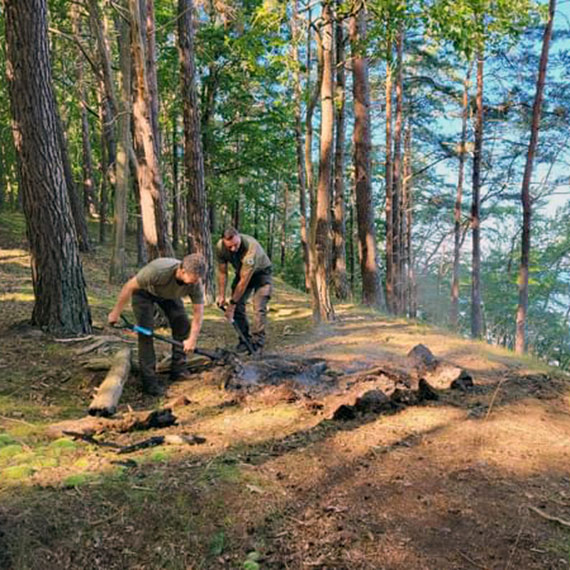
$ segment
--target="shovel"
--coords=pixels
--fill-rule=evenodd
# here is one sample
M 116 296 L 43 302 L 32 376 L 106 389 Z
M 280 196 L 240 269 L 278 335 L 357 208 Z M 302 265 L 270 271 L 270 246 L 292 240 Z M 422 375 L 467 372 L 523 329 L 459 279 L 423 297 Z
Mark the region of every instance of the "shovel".
M 251 343 L 247 338 L 239 327 L 237 323 L 233 319 L 230 321 L 238 335 L 241 341 L 246 347 L 250 355 L 253 355 L 255 351 Z M 217 306 L 225 313 L 226 309 L 226 305 L 218 304 Z
M 174 339 L 159 334 L 150 329 L 131 323 L 125 316 L 121 315 L 123 323 L 119 328 L 125 329 L 145 335 L 183 349 L 183 343 Z M 212 351 L 199 348 L 195 348 L 193 352 L 196 354 L 210 358 L 213 361 L 222 360 L 226 355 L 226 351 L 218 349 Z

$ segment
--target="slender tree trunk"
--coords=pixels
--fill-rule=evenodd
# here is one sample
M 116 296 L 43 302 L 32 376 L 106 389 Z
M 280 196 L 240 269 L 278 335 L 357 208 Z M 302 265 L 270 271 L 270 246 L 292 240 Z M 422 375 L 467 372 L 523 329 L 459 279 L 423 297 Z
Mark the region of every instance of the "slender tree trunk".
M 206 260 L 207 268 L 206 277 L 204 285 L 208 296 L 213 297 L 214 292 L 213 271 L 213 258 L 206 195 L 203 152 L 202 148 L 200 115 L 195 83 L 194 47 L 193 0 L 179 0 L 178 5 L 179 44 L 181 67 L 185 145 L 185 164 L 187 183 L 187 206 L 188 238 L 190 251 L 195 251 L 202 254 Z
M 113 247 L 109 277 L 110 283 L 120 284 L 126 280 L 126 241 L 127 207 L 129 184 L 129 154 L 131 147 L 131 111 L 130 107 L 131 95 L 131 60 L 130 56 L 129 25 L 124 19 L 119 18 L 119 55 L 120 67 L 119 82 L 121 93 L 121 97 L 119 101 L 118 128 L 118 143 L 116 165 L 116 184 L 114 204 Z
M 322 1 L 322 30 L 323 72 L 321 90 L 321 116 L 319 172 L 316 196 L 315 223 L 311 230 L 311 247 L 314 258 L 311 289 L 313 302 L 313 315 L 316 322 L 329 321 L 335 318 L 334 310 L 331 301 L 328 287 L 330 272 L 330 206 L 334 119 L 333 96 L 333 27 L 331 6 L 329 1 Z
M 142 28 L 145 42 L 146 66 L 148 85 L 150 116 L 150 120 L 153 133 L 153 140 L 157 157 L 160 157 L 161 139 L 159 125 L 159 112 L 160 106 L 157 75 L 157 62 L 155 24 L 155 19 L 154 0 L 141 0 L 141 16 L 144 18 L 144 24 Z M 142 9 L 144 4 L 144 12 Z
M 384 308 L 384 301 L 380 284 L 377 256 L 376 236 L 372 200 L 371 144 L 370 119 L 370 104 L 368 70 L 368 58 L 360 52 L 366 36 L 366 15 L 363 8 L 350 19 L 350 34 L 352 57 L 354 113 L 355 119 L 353 135 L 355 180 L 355 194 L 362 283 L 362 300 L 364 304 L 379 308 Z
M 174 115 L 172 122 L 172 178 L 173 182 L 172 199 L 172 244 L 175 251 L 178 249 L 182 234 L 181 229 L 182 207 L 181 209 L 180 191 L 179 168 L 178 153 L 179 149 L 177 132 L 178 116 Z
M 394 287 L 394 248 L 393 209 L 393 175 L 392 152 L 392 92 L 393 88 L 392 69 L 392 41 L 388 36 L 387 41 L 386 74 L 385 96 L 386 100 L 386 131 L 385 136 L 386 140 L 385 144 L 386 150 L 385 164 L 386 196 L 385 208 L 386 228 L 386 242 L 385 246 L 386 250 L 386 299 L 387 307 L 390 312 L 395 312 Z
M 525 353 L 527 347 L 526 325 L 528 306 L 528 291 L 531 226 L 532 201 L 530 193 L 530 187 L 534 158 L 538 141 L 542 103 L 548 60 L 554 15 L 556 7 L 556 0 L 549 0 L 549 18 L 544 32 L 542 48 L 534 102 L 530 138 L 521 191 L 521 198 L 523 209 L 523 219 L 521 253 L 521 259 L 518 282 L 519 290 L 519 300 L 516 317 L 515 351 L 519 354 Z
M 76 74 L 80 108 L 81 120 L 81 137 L 82 141 L 83 207 L 86 214 L 95 217 L 97 212 L 94 194 L 94 179 L 88 113 L 86 101 L 86 92 L 84 72 L 84 55 L 78 48 L 77 55 Z M 77 5 L 72 5 L 72 18 L 73 32 L 77 42 L 81 40 L 82 27 L 81 22 L 81 15 Z
M 287 232 L 288 210 L 288 201 L 289 189 L 288 184 L 285 184 L 284 193 L 283 216 L 282 222 L 281 239 L 280 263 L 282 270 L 285 265 L 286 254 L 287 240 Z
M 346 86 L 345 75 L 345 53 L 344 44 L 345 38 L 343 21 L 338 21 L 336 25 L 335 44 L 336 50 L 336 90 L 335 105 L 336 109 L 335 122 L 335 132 L 334 183 L 332 234 L 332 267 L 333 283 L 336 297 L 341 300 L 346 300 L 348 296 L 348 285 L 346 271 L 346 234 L 344 184 L 345 130 L 345 90 Z M 340 0 L 336 2 L 340 5 Z
M 298 0 L 294 0 L 293 7 L 294 12 L 291 21 L 291 34 L 292 38 L 291 43 L 292 59 L 295 63 L 295 68 L 293 81 L 294 83 L 295 105 L 295 139 L 297 163 L 297 170 L 299 194 L 300 228 L 301 244 L 305 276 L 305 288 L 308 292 L 310 285 L 309 252 L 308 246 L 307 231 L 307 193 L 306 174 L 303 150 L 304 142 L 302 123 L 302 93 L 300 75 L 300 65 L 298 49 L 298 44 L 300 40 L 300 36 L 298 22 Z
M 146 71 L 144 47 L 142 36 L 142 24 L 138 0 L 129 0 L 129 6 L 131 18 L 131 50 L 133 63 L 134 77 L 133 85 L 134 89 L 133 114 L 134 136 L 138 165 L 136 172 L 139 186 L 143 227 L 148 254 L 151 259 L 161 256 L 173 256 L 173 251 L 168 238 L 164 199 L 164 194 L 150 117 L 148 86 Z
M 51 67 L 47 33 L 47 6 L 45 0 L 4 0 L 4 8 L 8 85 L 13 123 L 13 131 L 31 255 L 32 280 L 35 298 L 31 322 L 54 334 L 74 335 L 91 332 L 91 318 L 85 290 L 85 284 L 69 200 L 59 136 L 59 119 L 52 86 Z
M 402 222 L 401 231 L 403 246 L 402 263 L 403 289 L 403 312 L 409 316 L 412 316 L 411 306 L 413 274 L 412 245 L 412 172 L 411 173 L 412 152 L 411 141 L 412 137 L 411 124 L 408 122 L 404 138 L 404 155 L 402 177 L 402 214 L 401 218 Z
M 471 337 L 476 338 L 482 337 L 482 315 L 480 281 L 480 190 L 484 116 L 483 111 L 483 82 L 484 60 L 483 48 L 479 49 L 477 64 L 477 89 L 476 104 L 477 110 L 476 114 L 472 184 L 471 224 L 472 232 L 472 279 L 471 302 Z
M 462 107 L 462 128 L 459 152 L 459 169 L 455 203 L 454 210 L 454 240 L 453 267 L 451 295 L 450 323 L 453 329 L 458 329 L 459 299 L 459 275 L 461 243 L 461 220 L 462 202 L 467 136 L 467 131 L 469 112 L 469 85 L 470 69 L 469 67 L 464 82 L 464 89 Z
M 403 114 L 403 55 L 404 33 L 403 23 L 400 27 L 397 37 L 397 63 L 395 88 L 396 92 L 396 112 L 394 134 L 394 150 L 392 192 L 393 263 L 392 269 L 393 273 L 393 281 L 394 313 L 401 314 L 402 308 L 403 276 L 401 270 L 403 237 L 401 231 L 401 199 L 402 177 L 402 136 Z

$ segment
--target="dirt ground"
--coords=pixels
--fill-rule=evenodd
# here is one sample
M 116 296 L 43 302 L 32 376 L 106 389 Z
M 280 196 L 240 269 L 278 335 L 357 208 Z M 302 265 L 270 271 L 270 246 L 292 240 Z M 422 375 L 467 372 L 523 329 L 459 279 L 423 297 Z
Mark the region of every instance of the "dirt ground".
M 163 400 L 141 395 L 135 376 L 128 381 L 119 411 L 153 409 L 172 401 L 179 425 L 148 433 L 104 433 L 99 440 L 128 444 L 159 433 L 200 435 L 207 441 L 199 445 L 160 446 L 120 456 L 111 449 L 67 438 L 51 441 L 44 432 L 47 425 L 66 419 L 81 418 L 105 372 L 90 371 L 82 363 L 97 354 L 77 355 L 77 344 L 59 342 L 26 325 L 33 302 L 28 258 L 16 222 L 1 221 L 0 232 L 0 568 L 170 568 L 471 569 L 565 569 L 570 567 L 570 383 L 567 376 L 528 358 L 521 359 L 508 352 L 420 324 L 386 317 L 351 305 L 338 306 L 338 322 L 314 329 L 306 297 L 280 283 L 271 304 L 268 354 L 327 360 L 329 389 L 318 392 L 289 385 L 266 387 L 248 394 L 224 388 L 227 370 L 216 366 L 198 372 L 190 379 L 170 384 Z M 467 391 L 439 389 L 439 398 L 383 413 L 365 413 L 344 421 L 331 419 L 341 404 L 352 406 L 360 395 L 381 385 L 386 371 L 410 371 L 409 350 L 421 342 L 435 355 L 468 371 L 476 385 Z M 97 335 L 110 333 L 102 327 L 118 288 L 105 284 L 106 250 L 101 248 L 83 258 Z M 210 348 L 235 344 L 232 330 L 212 308 L 207 310 L 201 345 Z

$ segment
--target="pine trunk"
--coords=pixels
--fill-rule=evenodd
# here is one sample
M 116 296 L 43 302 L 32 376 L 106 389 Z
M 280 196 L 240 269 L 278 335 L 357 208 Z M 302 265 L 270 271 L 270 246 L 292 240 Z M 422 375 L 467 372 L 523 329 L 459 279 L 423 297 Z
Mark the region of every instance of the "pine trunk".
M 462 128 L 459 152 L 459 169 L 455 203 L 454 210 L 454 243 L 453 266 L 451 297 L 450 322 L 453 329 L 458 329 L 459 301 L 459 276 L 460 260 L 461 238 L 461 220 L 462 202 L 467 136 L 467 131 L 469 112 L 469 82 L 470 70 L 469 68 L 464 83 L 464 88 L 462 108 Z
M 372 200 L 371 152 L 370 111 L 370 104 L 368 70 L 368 59 L 360 52 L 366 36 L 366 13 L 361 10 L 350 19 L 350 35 L 352 55 L 354 112 L 355 119 L 353 137 L 354 151 L 355 193 L 357 224 L 362 282 L 362 300 L 365 305 L 381 308 L 385 307 L 380 283 L 377 256 L 376 236 Z
M 544 32 L 542 48 L 534 102 L 530 138 L 521 192 L 521 199 L 523 210 L 523 219 L 521 253 L 521 259 L 518 282 L 519 290 L 519 300 L 516 317 L 515 351 L 522 355 L 527 349 L 527 342 L 526 325 L 528 306 L 528 291 L 531 226 L 532 200 L 530 194 L 530 185 L 534 158 L 538 141 L 542 103 L 548 60 L 554 15 L 556 7 L 556 0 L 549 0 L 549 18 Z
M 393 215 L 393 183 L 392 142 L 392 92 L 393 88 L 392 71 L 392 43 L 389 37 L 387 41 L 386 75 L 385 96 L 386 102 L 385 151 L 385 174 L 386 198 L 385 202 L 386 236 L 385 252 L 386 264 L 386 299 L 387 307 L 390 312 L 395 312 L 394 285 L 394 244 Z
M 194 45 L 193 0 L 179 0 L 178 5 L 179 47 L 180 53 L 185 143 L 185 152 L 184 157 L 187 182 L 187 193 L 188 251 L 201 253 L 204 257 L 207 265 L 206 279 L 204 284 L 207 295 L 213 297 L 214 290 L 213 279 L 213 257 L 211 241 L 209 216 L 206 199 L 204 164 L 202 148 L 200 115 L 195 83 Z
M 91 333 L 91 318 L 85 290 L 85 284 L 69 200 L 58 132 L 58 114 L 52 86 L 50 58 L 47 34 L 47 6 L 45 0 L 5 0 L 4 7 L 7 63 L 11 72 L 8 83 L 21 189 L 31 255 L 32 278 L 35 300 L 32 316 L 32 324 L 40 326 L 52 334 L 66 335 Z
M 480 189 L 484 118 L 483 111 L 483 72 L 484 68 L 483 47 L 478 54 L 477 69 L 477 82 L 476 111 L 474 150 L 472 182 L 471 226 L 472 230 L 472 278 L 471 301 L 471 337 L 476 338 L 482 337 L 482 315 L 480 281 L 481 256 L 480 251 Z
M 316 195 L 315 216 L 315 222 L 311 230 L 312 254 L 314 258 L 312 281 L 313 316 L 317 322 L 334 320 L 335 316 L 329 293 L 330 259 L 330 207 L 334 119 L 333 96 L 333 31 L 332 12 L 330 2 L 323 2 L 322 9 L 322 24 L 321 31 L 322 37 L 323 69 L 321 89 L 321 115 L 319 171 Z
M 346 270 L 346 234 L 344 184 L 345 130 L 345 90 L 346 86 L 345 75 L 344 25 L 342 21 L 338 21 L 336 25 L 335 44 L 336 50 L 336 87 L 335 106 L 336 110 L 335 121 L 335 132 L 334 183 L 332 234 L 332 268 L 333 284 L 336 297 L 341 300 L 346 300 L 348 296 L 348 286 Z

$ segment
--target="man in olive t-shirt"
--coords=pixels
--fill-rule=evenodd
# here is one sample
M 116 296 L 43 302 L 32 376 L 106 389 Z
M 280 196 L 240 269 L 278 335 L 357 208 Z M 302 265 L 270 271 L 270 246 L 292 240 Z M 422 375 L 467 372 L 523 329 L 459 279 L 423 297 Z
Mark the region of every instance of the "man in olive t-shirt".
M 234 320 L 244 335 L 250 342 L 254 350 L 261 350 L 265 343 L 265 335 L 267 311 L 267 305 L 271 295 L 272 287 L 271 271 L 272 267 L 271 261 L 259 243 L 253 237 L 240 233 L 234 228 L 227 228 L 216 246 L 216 255 L 218 263 L 218 292 L 217 303 L 221 306 L 225 306 L 225 293 L 227 277 L 228 263 L 235 268 L 235 277 L 232 283 L 229 304 L 226 310 L 226 316 L 230 321 Z M 250 337 L 249 325 L 245 310 L 247 300 L 253 292 L 252 300 L 254 310 L 253 323 Z M 244 352 L 248 351 L 246 346 L 241 340 L 237 347 L 237 351 Z
M 119 320 L 121 313 L 128 301 L 132 298 L 132 306 L 138 325 L 153 330 L 155 304 L 159 305 L 166 315 L 170 325 L 174 339 L 183 342 L 183 348 L 172 346 L 171 380 L 183 377 L 187 354 L 195 349 L 203 320 L 204 306 L 204 294 L 202 281 L 205 274 L 205 260 L 200 254 L 192 254 L 184 257 L 182 262 L 173 258 L 158 258 L 149 263 L 124 285 L 119 295 L 115 306 L 108 317 L 108 323 L 113 324 Z M 143 392 L 160 396 L 162 389 L 156 377 L 155 366 L 156 362 L 153 338 L 139 333 L 138 338 L 139 361 Z M 191 326 L 186 314 L 181 297 L 189 296 L 193 305 L 193 316 Z

